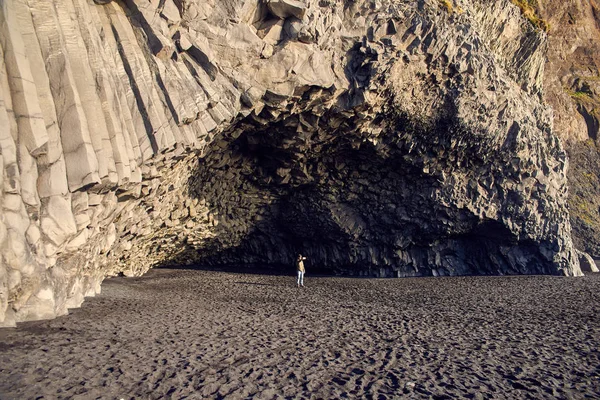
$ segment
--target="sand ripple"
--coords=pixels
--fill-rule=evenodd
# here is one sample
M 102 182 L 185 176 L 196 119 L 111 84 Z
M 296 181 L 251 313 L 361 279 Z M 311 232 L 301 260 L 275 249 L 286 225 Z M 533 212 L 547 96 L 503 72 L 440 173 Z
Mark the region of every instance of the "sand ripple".
M 481 399 L 600 398 L 600 275 L 581 278 L 535 277 L 481 277 L 404 279 L 392 280 L 307 277 L 305 290 L 294 287 L 294 277 L 183 270 L 155 270 L 140 279 L 114 278 L 103 283 L 103 294 L 85 302 L 82 308 L 55 320 L 20 324 L 17 329 L 0 329 L 0 398 L 7 399 L 219 398 L 378 398 L 466 398 Z

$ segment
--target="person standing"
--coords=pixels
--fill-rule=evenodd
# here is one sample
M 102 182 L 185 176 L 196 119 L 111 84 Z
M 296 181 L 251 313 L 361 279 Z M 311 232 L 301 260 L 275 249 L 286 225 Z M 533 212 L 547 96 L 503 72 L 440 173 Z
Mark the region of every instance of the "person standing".
M 306 257 L 303 257 L 300 253 L 296 261 L 297 271 L 297 286 L 300 287 L 300 286 L 304 287 L 303 280 L 305 271 L 304 262 L 302 261 L 306 260 Z

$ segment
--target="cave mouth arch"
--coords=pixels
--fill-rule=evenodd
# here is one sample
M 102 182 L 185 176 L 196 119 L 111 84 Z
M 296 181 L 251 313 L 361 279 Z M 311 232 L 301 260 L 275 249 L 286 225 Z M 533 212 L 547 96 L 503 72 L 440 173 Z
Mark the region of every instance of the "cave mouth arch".
M 468 210 L 449 206 L 449 201 L 443 197 L 446 190 L 437 173 L 424 173 L 423 159 L 432 154 L 431 146 L 424 142 L 432 135 L 405 135 L 400 132 L 415 129 L 405 118 L 397 118 L 395 131 L 378 141 L 367 140 L 356 128 L 356 121 L 346 120 L 346 135 L 335 129 L 319 129 L 332 118 L 303 114 L 287 116 L 267 125 L 255 123 L 231 130 L 214 139 L 202 158 L 195 159 L 190 168 L 187 190 L 188 196 L 205 205 L 211 217 L 208 221 L 212 235 L 197 242 L 184 237 L 175 251 L 155 266 L 159 267 L 214 268 L 236 270 L 258 270 L 275 273 L 292 272 L 295 256 L 300 253 L 308 257 L 311 271 L 315 273 L 386 277 L 551 272 L 535 246 L 518 241 L 514 234 L 499 221 L 481 219 Z M 441 118 L 437 129 L 447 130 L 452 122 Z

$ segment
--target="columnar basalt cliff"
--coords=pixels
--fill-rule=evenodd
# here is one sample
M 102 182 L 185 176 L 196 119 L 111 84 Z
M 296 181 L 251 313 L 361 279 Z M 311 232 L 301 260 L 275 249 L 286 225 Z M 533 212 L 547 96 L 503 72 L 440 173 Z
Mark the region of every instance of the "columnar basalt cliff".
M 312 265 L 333 272 L 359 275 L 394 276 L 533 273 L 581 275 L 579 264 L 571 239 L 567 207 L 567 156 L 553 130 L 550 109 L 542 103 L 546 36 L 528 23 L 509 0 L 458 2 L 420 1 L 150 0 L 3 0 L 0 7 L 0 141 L 2 165 L 0 231 L 0 325 L 60 315 L 100 290 L 102 279 L 114 274 L 139 275 L 160 265 L 289 265 L 299 250 L 310 258 Z

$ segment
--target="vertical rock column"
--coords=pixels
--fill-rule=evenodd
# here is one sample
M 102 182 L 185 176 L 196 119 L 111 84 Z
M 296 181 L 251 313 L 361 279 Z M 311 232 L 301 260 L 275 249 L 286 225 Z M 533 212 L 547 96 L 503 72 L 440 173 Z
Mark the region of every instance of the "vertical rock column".
M 146 129 L 154 142 L 152 146 L 154 152 L 172 147 L 175 143 L 174 134 L 166 118 L 162 104 L 157 94 L 156 88 L 152 79 L 154 75 L 150 70 L 141 50 L 137 44 L 136 36 L 128 20 L 113 2 L 105 7 L 110 14 L 111 27 L 115 35 L 120 54 L 125 66 L 132 89 L 136 90 L 136 99 L 139 107 L 146 115 Z M 144 132 L 138 131 L 138 135 Z
M 132 154 L 131 144 L 125 138 L 123 131 L 123 123 L 120 119 L 118 109 L 115 105 L 115 85 L 106 68 L 106 60 L 101 50 L 100 36 L 97 30 L 97 25 L 92 17 L 91 10 L 86 2 L 79 0 L 67 1 L 67 6 L 75 12 L 74 19 L 78 24 L 87 53 L 97 92 L 99 102 L 102 106 L 102 111 L 109 139 L 119 183 L 129 182 L 132 170 L 130 163 L 130 158 Z
M 114 88 L 114 106 L 118 107 L 113 111 L 120 117 L 123 126 L 124 140 L 127 146 L 131 148 L 130 163 L 134 176 L 140 177 L 138 166 L 153 155 L 152 148 L 144 127 L 143 118 L 137 106 L 135 96 L 129 83 L 128 77 L 118 49 L 118 45 L 114 36 L 109 18 L 103 8 L 97 7 L 88 8 L 93 22 L 103 34 L 101 38 L 101 48 L 109 75 Z M 138 128 L 141 134 L 138 138 L 137 132 Z
M 65 160 L 67 173 L 69 190 L 75 191 L 89 185 L 99 183 L 101 176 L 96 155 L 89 132 L 87 120 L 75 82 L 70 61 L 66 55 L 64 39 L 56 17 L 53 2 L 44 2 L 30 1 L 29 4 L 42 55 L 50 85 L 50 91 L 53 97 Z
M 81 104 L 87 120 L 91 141 L 97 156 L 100 178 L 111 184 L 117 183 L 117 176 L 111 143 L 108 135 L 108 131 L 100 103 L 96 87 L 97 83 L 94 78 L 87 53 L 78 24 L 77 18 L 74 14 L 73 6 L 67 1 L 53 3 L 56 11 L 58 26 L 63 35 L 66 54 L 71 66 L 74 82 L 79 93 Z
M 0 74 L 0 83 L 3 101 L 0 119 L 0 139 L 3 157 L 2 212 L 0 216 L 3 234 L 0 234 L 1 257 L 0 266 L 3 270 L 0 274 L 0 323 L 10 325 L 17 319 L 15 312 L 25 319 L 54 317 L 54 300 L 44 278 L 45 257 L 39 244 L 40 236 L 40 226 L 44 221 L 45 208 L 41 206 L 38 191 L 38 160 L 42 165 L 47 159 L 49 140 L 35 79 L 26 50 L 26 44 L 30 42 L 26 25 L 22 36 L 18 14 L 22 4 L 8 0 L 0 4 L 0 42 L 2 66 Z M 8 298 L 4 292 L 8 288 Z M 6 297 L 9 301 L 4 305 Z

